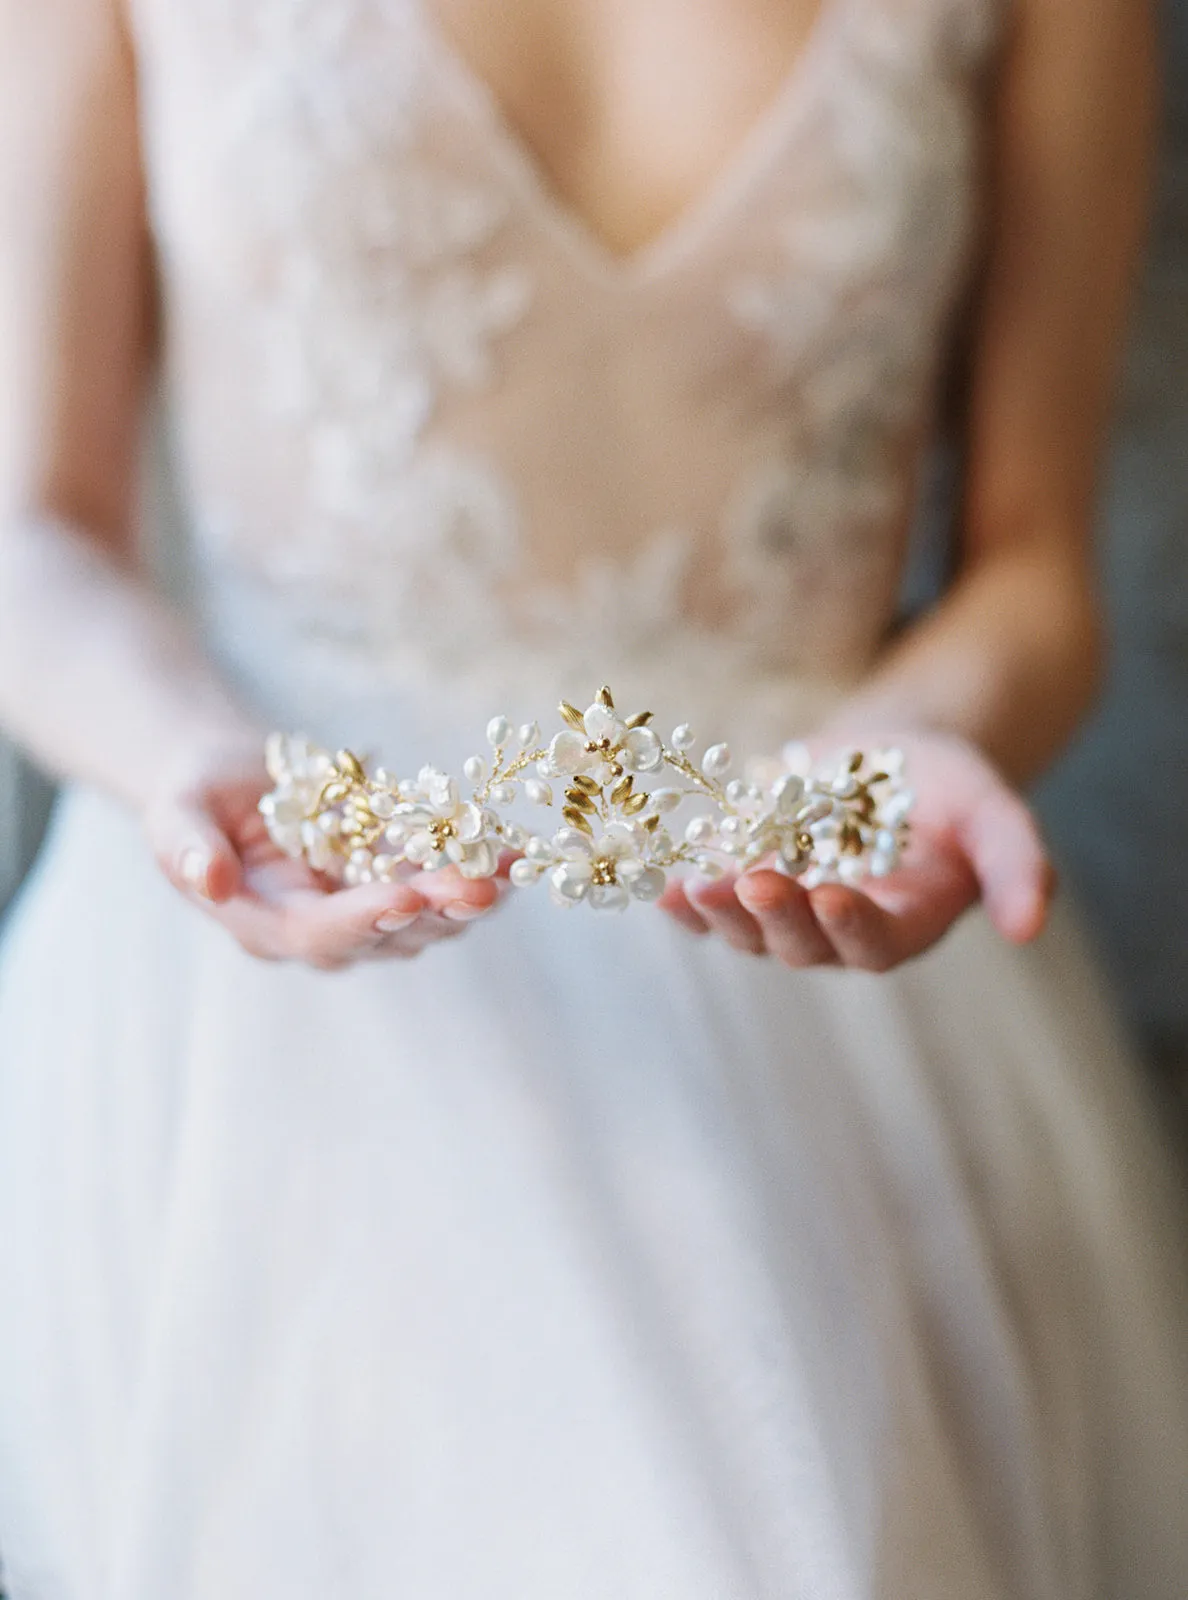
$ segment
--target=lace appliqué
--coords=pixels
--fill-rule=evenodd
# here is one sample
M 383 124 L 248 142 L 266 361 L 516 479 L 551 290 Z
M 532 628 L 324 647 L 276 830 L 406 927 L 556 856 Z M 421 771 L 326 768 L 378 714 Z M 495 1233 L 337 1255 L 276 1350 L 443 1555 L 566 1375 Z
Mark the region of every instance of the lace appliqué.
M 453 100 L 406 0 L 198 0 L 251 38 L 237 54 L 212 140 L 225 291 L 243 338 L 242 372 L 269 461 L 291 465 L 290 480 L 255 504 L 239 494 L 236 467 L 199 508 L 212 584 L 254 586 L 257 606 L 284 609 L 301 651 L 317 648 L 344 676 L 462 701 L 521 683 L 531 704 L 543 679 L 581 688 L 607 674 L 659 696 L 676 675 L 675 701 L 712 706 L 717 690 L 821 672 L 840 681 L 867 660 L 897 583 L 898 537 L 943 322 L 968 234 L 973 122 L 966 80 L 929 62 L 919 38 L 872 26 L 831 56 L 830 83 L 798 128 L 795 158 L 772 172 L 772 191 L 718 247 L 708 238 L 703 301 L 709 332 L 706 371 L 690 369 L 692 401 L 700 379 L 737 385 L 740 436 L 714 440 L 713 465 L 695 496 L 673 475 L 682 513 L 610 555 L 578 505 L 563 530 L 537 526 L 533 492 L 483 429 L 482 398 L 511 369 L 516 387 L 539 382 L 542 408 L 525 426 L 552 429 L 540 331 L 556 323 L 559 349 L 583 349 L 571 326 L 582 317 L 607 338 L 602 291 L 567 292 L 515 189 Z M 679 399 L 664 371 L 677 350 L 659 351 L 644 381 L 659 396 L 658 429 L 686 427 L 685 450 L 701 423 L 664 403 Z M 174 219 L 188 249 L 207 252 L 212 229 Z M 585 469 L 572 436 L 565 444 L 580 473 L 599 463 L 595 404 Z M 550 536 L 570 541 L 566 562 L 533 557 Z M 635 517 L 632 474 L 624 472 L 625 523 Z M 929 0 L 887 0 L 933 17 Z M 530 342 L 516 339 L 529 315 L 539 320 Z

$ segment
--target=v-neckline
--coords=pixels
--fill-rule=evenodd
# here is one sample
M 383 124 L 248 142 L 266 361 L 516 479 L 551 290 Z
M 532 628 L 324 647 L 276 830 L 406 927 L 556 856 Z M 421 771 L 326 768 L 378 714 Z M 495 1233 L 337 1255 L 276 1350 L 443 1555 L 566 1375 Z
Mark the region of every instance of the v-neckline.
M 478 125 L 486 132 L 492 151 L 524 199 L 573 262 L 588 277 L 609 287 L 630 288 L 653 282 L 681 264 L 712 229 L 752 192 L 753 188 L 778 155 L 809 101 L 808 92 L 815 68 L 848 0 L 820 0 L 808 31 L 773 95 L 708 183 L 642 244 L 624 252 L 614 249 L 554 185 L 536 154 L 511 120 L 488 80 L 472 65 L 441 23 L 432 0 L 417 0 L 423 28 L 433 53 Z

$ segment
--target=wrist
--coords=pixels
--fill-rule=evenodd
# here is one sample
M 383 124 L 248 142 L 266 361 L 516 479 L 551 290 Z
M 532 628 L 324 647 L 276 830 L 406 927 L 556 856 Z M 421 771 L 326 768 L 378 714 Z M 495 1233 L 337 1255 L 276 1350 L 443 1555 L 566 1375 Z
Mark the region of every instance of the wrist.
M 266 781 L 264 758 L 266 731 L 262 725 L 247 717 L 232 716 L 192 722 L 178 731 L 163 749 L 144 792 L 143 801 L 146 808 L 164 796 L 174 797 L 206 788 L 214 781 Z

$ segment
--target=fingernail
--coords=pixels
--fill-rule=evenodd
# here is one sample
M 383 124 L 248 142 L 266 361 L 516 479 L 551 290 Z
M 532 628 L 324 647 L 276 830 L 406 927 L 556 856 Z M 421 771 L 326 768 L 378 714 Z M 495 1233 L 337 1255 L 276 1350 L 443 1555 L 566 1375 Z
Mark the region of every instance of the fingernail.
M 417 920 L 421 913 L 417 910 L 407 911 L 400 911 L 392 909 L 381 914 L 377 919 L 374 925 L 375 931 L 382 934 L 395 932 L 407 927 Z
M 712 875 L 695 872 L 688 875 L 685 880 L 686 892 L 691 898 L 699 898 L 721 886 L 724 882 L 725 874 Z
M 196 892 L 204 896 L 208 895 L 206 879 L 210 861 L 209 854 L 201 848 L 191 847 L 184 852 L 180 862 L 181 875 L 186 884 Z
M 476 906 L 466 902 L 454 902 L 446 905 L 443 909 L 442 915 L 447 919 L 457 922 L 467 922 L 483 916 L 489 908 L 484 906 Z

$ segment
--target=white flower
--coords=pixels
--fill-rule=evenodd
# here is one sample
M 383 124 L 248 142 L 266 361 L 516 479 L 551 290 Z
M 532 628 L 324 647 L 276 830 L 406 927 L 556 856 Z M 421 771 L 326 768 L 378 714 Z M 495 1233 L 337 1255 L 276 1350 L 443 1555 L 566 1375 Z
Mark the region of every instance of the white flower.
M 391 831 L 398 837 L 403 833 L 402 854 L 411 864 L 431 870 L 453 863 L 468 878 L 493 877 L 497 867 L 497 850 L 487 835 L 487 820 L 479 806 L 461 799 L 456 780 L 433 768 L 423 768 L 418 777 L 418 797 L 400 806 L 398 827 Z
M 630 822 L 613 822 L 598 836 L 587 836 L 574 829 L 561 829 L 553 841 L 558 860 L 549 875 L 553 901 L 566 907 L 585 901 L 598 910 L 624 910 L 632 897 L 646 902 L 659 898 L 666 885 L 665 873 L 648 861 L 648 834 Z
M 582 729 L 571 727 L 557 734 L 549 744 L 548 761 L 552 775 L 567 776 L 589 774 L 606 782 L 620 775 L 616 769 L 644 772 L 656 771 L 662 764 L 663 750 L 657 735 L 647 726 L 628 727 L 613 710 L 597 701 L 582 716 Z

